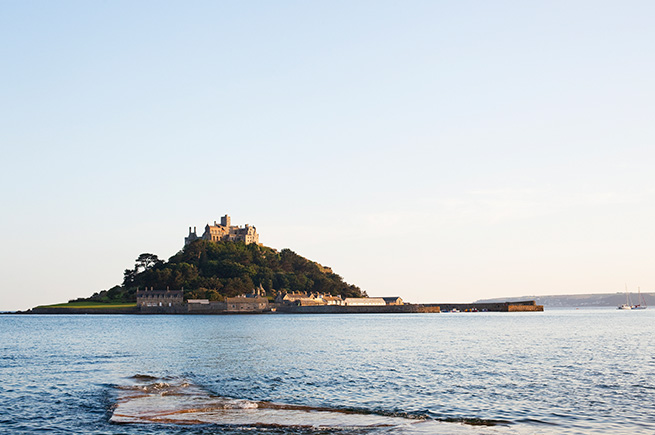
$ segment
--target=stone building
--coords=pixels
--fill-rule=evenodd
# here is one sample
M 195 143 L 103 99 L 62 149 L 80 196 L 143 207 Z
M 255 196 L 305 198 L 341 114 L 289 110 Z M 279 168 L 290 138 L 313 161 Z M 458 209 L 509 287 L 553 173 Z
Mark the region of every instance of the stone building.
M 212 314 L 225 312 L 227 309 L 227 304 L 223 301 L 210 301 L 207 299 L 189 299 L 187 302 L 187 312 L 194 314 Z
M 343 305 L 343 298 L 339 295 L 335 296 L 318 293 L 279 293 L 275 300 L 275 303 L 287 305 L 307 306 L 328 305 Z
M 138 290 L 136 295 L 137 307 L 170 307 L 183 305 L 183 290 L 156 290 L 147 288 L 143 290 Z
M 262 312 L 269 309 L 268 299 L 260 296 L 248 297 L 243 295 L 238 297 L 226 298 L 227 308 L 227 312 Z
M 323 295 L 322 298 L 325 302 L 326 305 L 342 305 L 344 304 L 344 300 L 342 299 L 341 295 L 334 296 L 330 295 Z
M 401 297 L 398 297 L 394 296 L 392 297 L 381 297 L 381 299 L 383 299 L 387 305 L 404 305 L 404 303 Z
M 293 304 L 302 299 L 310 297 L 307 293 L 290 293 L 280 292 L 275 299 L 275 303 L 288 304 Z
M 347 306 L 386 306 L 387 304 L 383 298 L 345 298 L 344 303 Z
M 236 297 L 226 298 L 226 310 L 229 312 L 261 312 L 270 310 L 268 300 L 266 297 L 266 292 L 261 285 L 257 288 L 254 288 L 252 292 L 248 294 L 243 294 Z
M 240 241 L 246 244 L 254 243 L 259 244 L 259 237 L 255 227 L 248 224 L 243 227 L 231 225 L 231 219 L 227 214 L 221 218 L 220 225 L 215 220 L 213 225 L 207 224 L 201 237 L 198 236 L 195 227 L 189 227 L 189 235 L 185 239 L 185 246 L 199 239 L 210 241 Z

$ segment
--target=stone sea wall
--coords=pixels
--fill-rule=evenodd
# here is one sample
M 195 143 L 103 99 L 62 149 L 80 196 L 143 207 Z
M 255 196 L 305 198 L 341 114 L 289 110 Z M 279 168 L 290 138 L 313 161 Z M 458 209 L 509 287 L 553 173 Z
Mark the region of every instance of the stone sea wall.
M 505 302 L 483 303 L 453 303 L 431 304 L 424 304 L 424 306 L 439 306 L 442 313 L 456 310 L 463 312 L 479 311 L 496 312 L 534 312 L 543 311 L 543 305 L 536 305 L 535 301 L 522 301 L 518 302 Z
M 457 303 L 389 305 L 383 306 L 345 306 L 333 305 L 311 306 L 300 306 L 271 304 L 268 310 L 260 311 L 227 311 L 227 304 L 223 302 L 212 302 L 208 304 L 189 304 L 169 306 L 158 306 L 134 308 L 86 308 L 38 307 L 28 311 L 27 314 L 257 314 L 261 313 L 302 314 L 349 314 L 372 313 L 432 313 L 449 312 L 455 310 L 462 312 L 537 312 L 545 310 L 542 305 L 538 305 L 533 301 L 523 301 L 521 302 L 485 303 L 475 303 L 461 304 Z
M 369 306 L 345 306 L 333 305 L 311 306 L 280 306 L 276 308 L 276 312 L 280 313 L 299 314 L 336 314 L 359 313 L 419 313 L 419 305 L 409 304 L 404 305 Z

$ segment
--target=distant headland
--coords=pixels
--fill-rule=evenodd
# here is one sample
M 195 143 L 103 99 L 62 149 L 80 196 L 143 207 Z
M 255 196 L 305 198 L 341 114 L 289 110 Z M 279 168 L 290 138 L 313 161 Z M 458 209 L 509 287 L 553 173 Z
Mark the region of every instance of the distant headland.
M 549 308 L 571 308 L 616 307 L 626 302 L 626 292 L 617 292 L 613 293 L 574 294 L 560 295 L 526 296 L 510 298 L 508 297 L 504 298 L 484 299 L 475 302 L 484 303 L 490 303 L 502 301 L 527 300 L 534 300 L 539 304 Z M 655 293 L 641 292 L 630 292 L 627 297 L 637 302 L 641 296 L 644 302 L 649 306 L 655 306 Z
M 125 270 L 122 283 L 109 289 L 98 292 L 89 297 L 72 300 L 67 303 L 35 307 L 25 313 L 48 314 L 70 313 L 99 314 L 127 313 L 154 314 L 222 314 L 275 312 L 284 313 L 404 313 L 454 311 L 539 311 L 544 309 L 532 301 L 496 302 L 485 304 L 407 304 L 400 296 L 370 297 L 357 286 L 347 283 L 329 267 L 303 257 L 288 249 L 279 250 L 262 245 L 255 227 L 247 224 L 243 227 L 232 225 L 230 215 L 221 216 L 220 224 L 207 224 L 202 235 L 198 236 L 195 227 L 190 227 L 182 249 L 166 261 L 151 253 L 142 253 L 136 258 L 134 267 Z

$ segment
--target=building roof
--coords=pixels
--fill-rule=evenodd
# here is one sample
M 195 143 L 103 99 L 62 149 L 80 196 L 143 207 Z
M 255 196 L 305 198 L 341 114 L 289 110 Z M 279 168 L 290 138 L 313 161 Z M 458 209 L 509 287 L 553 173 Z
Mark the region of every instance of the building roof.
M 380 298 L 385 300 L 385 302 L 394 302 L 400 299 L 401 300 L 403 299 L 400 297 L 394 296 L 392 297 L 374 297 L 376 298 Z
M 330 295 L 325 295 L 321 297 L 323 298 L 321 299 L 328 300 L 343 300 L 341 296 L 341 295 L 334 296 Z
M 287 293 L 284 297 L 283 299 L 288 300 L 295 300 L 304 298 L 308 298 L 310 296 L 306 293 Z
M 347 298 L 343 301 L 348 305 L 348 304 L 357 303 L 382 304 L 386 304 L 386 300 L 385 302 L 383 298 Z
M 144 295 L 167 295 L 171 297 L 178 296 L 183 296 L 183 290 L 153 290 L 146 289 L 142 290 L 137 290 L 137 296 Z

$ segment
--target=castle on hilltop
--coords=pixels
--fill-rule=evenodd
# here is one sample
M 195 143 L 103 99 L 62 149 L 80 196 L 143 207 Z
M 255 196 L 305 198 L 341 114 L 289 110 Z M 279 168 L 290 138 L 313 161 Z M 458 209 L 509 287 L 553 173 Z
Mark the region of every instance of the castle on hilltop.
M 235 226 L 231 226 L 231 219 L 227 214 L 221 218 L 220 226 L 215 220 L 213 225 L 207 224 L 204 232 L 202 236 L 198 238 L 196 231 L 196 227 L 189 227 L 189 235 L 185 239 L 185 246 L 199 239 L 210 241 L 240 241 L 246 244 L 254 243 L 259 245 L 259 237 L 255 227 L 247 224 L 243 227 Z

